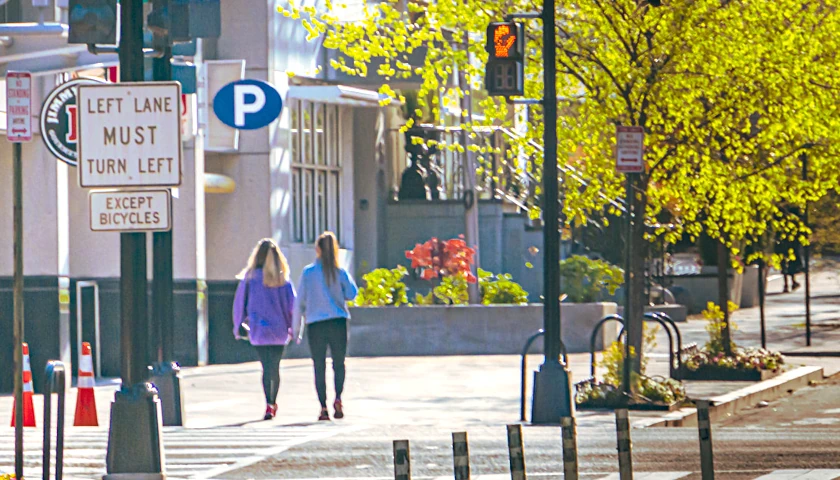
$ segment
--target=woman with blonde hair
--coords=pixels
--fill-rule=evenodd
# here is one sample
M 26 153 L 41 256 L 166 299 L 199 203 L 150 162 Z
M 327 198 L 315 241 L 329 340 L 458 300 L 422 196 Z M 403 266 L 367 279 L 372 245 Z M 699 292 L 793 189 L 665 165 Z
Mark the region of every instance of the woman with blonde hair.
M 321 408 L 319 420 L 330 420 L 327 406 L 326 383 L 326 353 L 329 346 L 332 359 L 335 389 L 334 415 L 337 420 L 344 417 L 343 405 L 341 400 L 345 379 L 345 358 L 347 350 L 347 322 L 350 316 L 346 303 L 357 296 L 357 288 L 350 274 L 338 264 L 338 242 L 333 232 L 325 232 L 318 239 L 315 246 L 317 260 L 304 269 L 298 286 L 299 294 L 296 305 L 294 325 L 296 341 L 301 342 L 305 329 L 314 365 L 316 389 Z
M 255 348 L 263 369 L 262 381 L 266 402 L 265 420 L 273 419 L 277 413 L 276 401 L 280 383 L 280 361 L 285 347 L 292 339 L 293 329 L 292 325 L 295 299 L 295 291 L 289 279 L 289 268 L 286 258 L 273 240 L 268 238 L 260 241 L 253 251 L 245 268 L 238 276 L 240 282 L 235 295 L 233 316 L 234 328 L 234 336 L 238 339 L 248 340 Z

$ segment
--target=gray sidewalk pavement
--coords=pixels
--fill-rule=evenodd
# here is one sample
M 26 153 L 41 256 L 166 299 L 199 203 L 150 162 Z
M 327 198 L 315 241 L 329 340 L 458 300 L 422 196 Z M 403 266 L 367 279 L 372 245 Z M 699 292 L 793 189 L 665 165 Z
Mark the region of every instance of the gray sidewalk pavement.
M 452 356 L 433 357 L 348 358 L 348 390 L 344 397 L 352 421 L 370 424 L 399 424 L 436 425 L 503 424 L 518 420 L 520 395 L 520 356 Z M 260 419 L 264 408 L 260 385 L 260 367 L 256 362 L 236 365 L 218 365 L 183 369 L 187 426 L 199 428 L 241 424 Z M 780 295 L 781 282 L 771 281 L 766 311 L 768 347 L 775 350 L 804 350 L 804 291 Z M 815 273 L 812 279 L 813 349 L 822 352 L 840 349 L 840 278 L 834 270 Z M 280 422 L 289 423 L 311 422 L 316 416 L 318 407 L 314 391 L 311 361 L 303 359 L 282 360 L 282 384 L 280 394 Z M 760 346 L 758 308 L 735 311 L 733 318 L 739 327 L 733 338 L 740 346 Z M 708 396 L 722 394 L 743 386 L 740 382 L 689 382 L 689 393 L 694 396 Z M 708 338 L 703 319 L 693 318 L 679 325 L 685 343 L 704 344 Z M 661 331 L 657 336 L 658 346 L 651 356 L 649 374 L 667 375 L 667 339 Z M 96 388 L 100 425 L 107 426 L 110 401 L 117 386 L 112 384 Z M 840 371 L 840 358 L 788 357 L 789 363 L 823 366 L 829 375 Z M 589 355 L 576 354 L 569 357 L 573 378 L 579 380 L 589 376 Z M 0 415 L 11 414 L 12 397 L 3 395 L 0 399 Z M 72 424 L 76 393 L 73 389 L 68 395 L 68 422 Z M 542 361 L 542 355 L 529 355 L 529 371 L 537 368 Z M 40 416 L 42 399 L 36 395 L 36 410 Z M 532 373 L 527 373 L 528 395 L 531 389 Z M 597 414 L 581 414 L 582 419 Z
M 361 437 L 386 443 L 398 436 L 409 437 L 424 432 L 448 432 L 462 430 L 474 432 L 503 432 L 506 424 L 518 422 L 520 399 L 520 357 L 515 355 L 498 356 L 403 357 L 389 358 L 348 358 L 348 384 L 344 397 L 347 419 L 324 425 L 316 422 L 318 406 L 314 390 L 312 366 L 309 360 L 283 360 L 278 419 L 261 421 L 264 410 L 258 363 L 185 368 L 182 373 L 186 407 L 186 429 L 167 429 L 165 437 L 174 442 L 173 459 L 182 463 L 181 468 L 210 468 L 217 461 L 221 468 L 234 468 L 242 456 L 255 462 L 262 458 L 282 458 L 277 448 L 330 435 L 340 438 Z M 779 294 L 780 283 L 771 282 L 767 306 L 768 347 L 785 351 L 804 348 L 804 293 Z M 813 275 L 813 349 L 824 352 L 834 349 L 840 339 L 840 297 L 835 298 L 840 279 L 832 269 Z M 80 456 L 100 462 L 88 465 L 81 459 L 78 468 L 102 468 L 109 409 L 117 384 L 113 382 L 96 387 L 100 428 L 72 427 L 76 390 L 69 391 L 67 405 L 69 438 L 77 439 Z M 734 312 L 733 318 L 740 327 L 733 337 L 742 346 L 759 346 L 758 308 Z M 613 432 L 615 419 L 612 412 L 580 411 L 576 417 L 581 431 Z M 709 397 L 727 394 L 749 384 L 742 382 L 687 382 L 689 397 Z M 666 336 L 658 333 L 658 346 L 650 356 L 649 373 L 667 376 Z M 789 363 L 823 366 L 828 375 L 840 371 L 840 357 L 823 356 L 819 357 L 789 357 Z M 685 342 L 706 343 L 705 319 L 693 318 L 680 326 Z M 576 353 L 569 358 L 574 381 L 589 377 L 589 355 Z M 0 438 L 9 438 L 12 396 L 0 396 Z M 526 394 L 530 397 L 534 369 L 542 362 L 542 355 L 530 355 Z M 658 417 L 663 412 L 631 412 L 633 422 Z M 41 396 L 34 397 L 39 428 L 43 425 Z M 261 446 L 249 451 L 238 438 L 251 438 Z M 195 449 L 195 458 L 191 460 L 189 447 L 203 443 L 208 445 Z M 230 432 L 230 446 L 221 440 Z M 274 450 L 258 449 L 277 444 Z

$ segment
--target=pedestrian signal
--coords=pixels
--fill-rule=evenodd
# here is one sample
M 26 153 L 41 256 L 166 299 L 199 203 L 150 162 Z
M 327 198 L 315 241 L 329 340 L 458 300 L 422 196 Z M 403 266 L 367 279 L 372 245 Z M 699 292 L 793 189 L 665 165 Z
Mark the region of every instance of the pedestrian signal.
M 113 45 L 117 43 L 117 0 L 69 0 L 68 25 L 69 23 L 68 44 L 104 44 Z
M 524 26 L 515 22 L 498 22 L 489 24 L 487 31 L 486 48 L 489 55 L 485 73 L 485 86 L 490 96 L 515 96 L 524 94 L 524 77 L 525 43 Z

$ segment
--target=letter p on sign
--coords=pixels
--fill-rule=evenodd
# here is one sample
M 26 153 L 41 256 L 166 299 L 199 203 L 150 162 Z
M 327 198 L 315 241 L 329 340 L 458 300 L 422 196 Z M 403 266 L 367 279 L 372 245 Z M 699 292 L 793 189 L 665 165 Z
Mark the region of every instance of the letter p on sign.
M 229 84 L 219 90 L 214 99 L 213 109 L 216 115 L 224 124 L 237 129 L 251 130 L 261 128 L 270 124 L 279 117 L 282 109 L 282 100 L 278 91 L 270 84 L 256 80 L 241 80 Z
M 266 105 L 266 96 L 262 89 L 255 85 L 234 85 L 234 120 L 235 126 L 240 128 L 245 126 L 245 122 L 246 114 L 253 114 L 258 112 Z M 253 99 L 248 99 L 249 94 Z

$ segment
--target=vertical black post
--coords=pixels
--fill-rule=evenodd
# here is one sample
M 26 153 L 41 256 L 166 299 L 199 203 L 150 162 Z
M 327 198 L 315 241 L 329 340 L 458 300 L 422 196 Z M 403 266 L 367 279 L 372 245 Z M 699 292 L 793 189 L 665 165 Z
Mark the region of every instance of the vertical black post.
M 155 388 L 147 382 L 149 375 L 149 348 L 148 295 L 146 237 L 145 233 L 120 233 L 121 257 L 121 369 L 122 385 L 112 405 L 106 465 L 108 473 L 103 480 L 112 480 L 124 478 L 126 474 L 144 474 L 143 478 L 150 480 L 163 480 L 164 462 L 162 440 L 160 404 Z M 144 22 L 143 0 L 120 0 L 120 39 L 119 44 L 120 82 L 144 82 L 143 26 Z
M 455 480 L 470 480 L 471 476 L 470 468 L 469 449 L 467 433 L 465 432 L 453 432 L 453 460 L 454 476 Z
M 559 200 L 557 148 L 556 53 L 555 18 L 555 0 L 544 0 L 543 12 L 544 60 L 544 96 L 543 100 L 544 120 L 544 162 L 543 166 L 544 224 L 544 288 L 545 292 L 544 315 L 545 343 L 545 362 L 556 362 L 561 353 L 560 280 L 559 270 L 560 250 Z
M 702 480 L 714 480 L 714 465 L 712 435 L 709 409 L 711 406 L 711 402 L 707 400 L 696 400 L 697 412 L 698 430 L 700 443 L 701 477 Z
M 394 476 L 395 480 L 411 480 L 410 453 L 409 440 L 396 440 L 393 442 L 394 458 Z
M 511 476 L 511 480 L 526 480 L 526 473 L 524 453 L 524 445 L 522 435 L 522 426 L 518 424 L 513 425 L 507 425 L 507 433 L 509 456 L 509 460 Z
M 722 337 L 724 353 L 728 356 L 732 356 L 731 332 L 729 326 L 729 301 L 730 297 L 728 277 L 728 272 L 730 264 L 729 258 L 729 250 L 722 240 L 718 243 L 718 276 L 719 298 L 720 307 L 723 313 L 723 320 Z
M 13 197 L 14 262 L 13 297 L 13 313 L 14 361 L 15 365 L 14 378 L 15 418 L 15 466 L 16 478 L 22 479 L 24 458 L 23 449 L 23 425 L 24 421 L 23 392 L 23 356 L 22 345 L 25 340 L 24 331 L 24 303 L 23 250 L 22 181 L 22 145 L 17 141 L 13 146 L 13 164 L 14 176 Z
M 122 233 L 120 237 L 121 249 L 121 351 L 122 355 L 121 370 L 122 382 L 124 386 L 134 385 L 145 381 L 147 377 L 147 339 L 148 335 L 147 318 L 147 286 L 146 237 L 145 233 Z M 119 46 L 120 82 L 142 82 L 144 77 L 143 28 L 143 7 L 142 0 L 127 0 L 120 3 L 120 23 L 121 33 Z
M 164 232 L 153 232 L 152 324 L 153 340 L 151 344 L 151 359 L 154 363 L 152 381 L 157 386 L 162 406 L 163 426 L 183 426 L 185 418 L 183 397 L 180 382 L 180 366 L 175 362 L 174 341 L 174 311 L 173 238 L 171 230 Z M 172 52 L 167 35 L 155 47 L 163 49 L 163 54 L 152 61 L 153 81 L 170 81 L 172 77 Z M 170 0 L 153 0 L 153 9 L 168 10 Z
M 171 231 L 153 233 L 153 266 L 152 303 L 153 313 L 152 318 L 154 335 L 152 360 L 159 363 L 174 360 L 173 271 L 172 235 Z M 171 51 L 167 39 L 163 56 L 152 60 L 154 81 L 168 81 L 172 80 Z M 167 8 L 168 0 L 154 0 L 153 8 L 158 9 Z
M 760 316 L 761 348 L 766 350 L 766 331 L 765 308 L 765 282 L 766 268 L 764 259 L 762 257 L 759 261 L 759 270 L 758 274 L 759 276 L 758 289 Z
M 811 302 L 810 285 L 810 245 L 803 245 L 805 285 L 805 297 L 806 319 L 806 346 L 811 347 Z M 803 154 L 801 158 L 802 164 L 802 181 L 808 181 L 808 154 Z M 809 217 L 808 212 L 809 206 L 809 202 L 805 201 L 803 216 L 802 220 L 806 228 L 809 227 Z M 810 236 L 808 240 L 810 241 Z
M 532 422 L 557 424 L 565 417 L 573 417 L 574 411 L 570 373 L 560 361 L 561 342 L 560 274 L 559 269 L 560 251 L 559 196 L 557 148 L 556 34 L 555 23 L 555 0 L 544 0 L 542 15 L 543 25 L 544 90 L 543 101 L 544 123 L 543 202 L 544 208 L 544 329 L 545 333 L 544 342 L 545 360 L 535 377 L 532 414 Z

